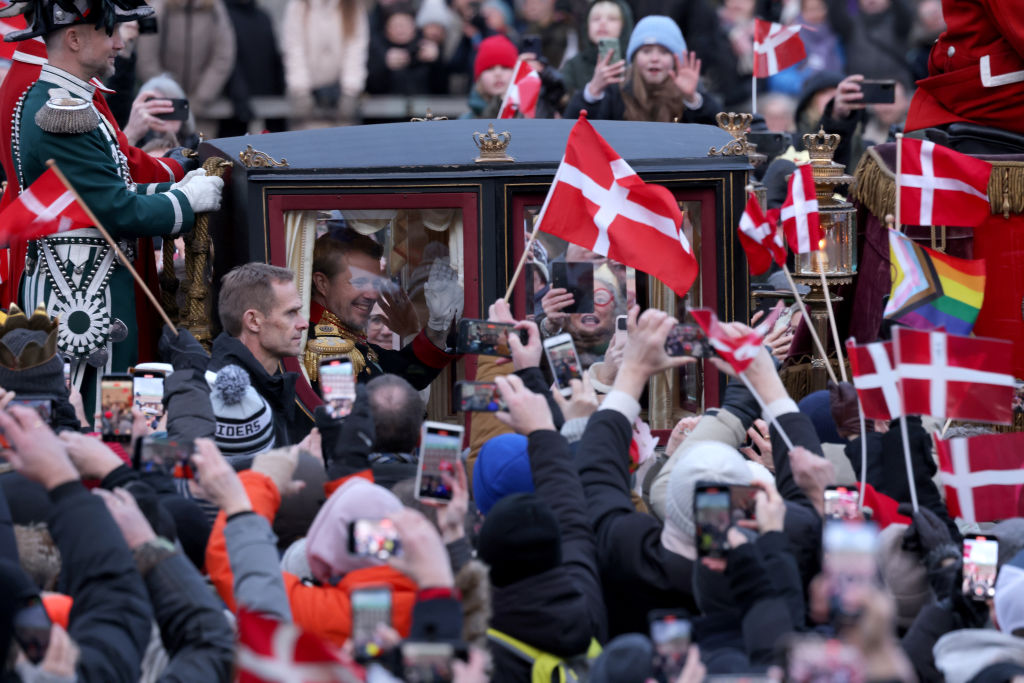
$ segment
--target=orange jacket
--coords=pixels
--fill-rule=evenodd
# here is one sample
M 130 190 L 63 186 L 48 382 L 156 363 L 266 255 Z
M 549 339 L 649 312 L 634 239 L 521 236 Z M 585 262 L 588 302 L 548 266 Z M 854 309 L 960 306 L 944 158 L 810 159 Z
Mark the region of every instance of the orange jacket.
M 351 571 L 335 586 L 305 585 L 298 576 L 283 572 L 284 583 L 295 623 L 304 629 L 323 637 L 340 647 L 350 636 L 352 628 L 350 594 L 353 589 L 375 586 L 389 586 L 392 591 L 392 625 L 404 638 L 409 634 L 417 587 L 414 581 L 390 567 L 384 566 Z M 232 611 L 237 611 L 233 593 L 233 576 L 230 566 L 224 534 L 226 517 L 223 511 L 218 514 L 207 548 L 206 557 L 206 569 L 217 591 Z M 272 524 L 280 503 L 280 495 L 274 483 L 263 474 L 249 470 L 239 474 L 255 513 L 263 516 Z

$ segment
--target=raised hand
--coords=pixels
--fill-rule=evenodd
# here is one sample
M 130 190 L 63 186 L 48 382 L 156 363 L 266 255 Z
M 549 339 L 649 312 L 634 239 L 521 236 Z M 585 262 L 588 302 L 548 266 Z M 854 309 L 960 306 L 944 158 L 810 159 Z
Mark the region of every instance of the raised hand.
M 586 86 L 587 92 L 591 99 L 600 99 L 608 86 L 614 84 L 620 84 L 624 82 L 626 65 L 624 59 L 611 64 L 613 51 L 609 51 L 598 60 L 592 79 Z
M 687 51 L 682 58 L 675 54 L 675 69 L 672 76 L 673 81 L 682 93 L 686 103 L 692 101 L 696 96 L 700 78 L 701 66 L 701 60 L 697 58 L 695 52 Z
M 527 436 L 535 431 L 544 430 L 554 430 L 554 422 L 546 398 L 527 389 L 521 379 L 515 375 L 495 377 L 495 381 L 501 396 L 508 408 L 508 413 L 500 412 L 493 414 L 496 418 L 522 435 Z

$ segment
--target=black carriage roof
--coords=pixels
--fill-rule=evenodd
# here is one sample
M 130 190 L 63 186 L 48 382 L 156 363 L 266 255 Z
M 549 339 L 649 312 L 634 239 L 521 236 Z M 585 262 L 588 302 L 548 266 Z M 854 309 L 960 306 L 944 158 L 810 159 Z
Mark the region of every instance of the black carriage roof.
M 246 175 L 340 174 L 344 175 L 404 171 L 498 175 L 514 175 L 534 169 L 548 173 L 561 160 L 570 130 L 575 122 L 571 120 L 480 120 L 428 121 L 330 128 L 218 139 L 205 143 L 200 151 L 202 157 L 219 156 L 235 162 L 237 172 L 241 153 L 249 146 L 277 161 L 287 160 L 287 167 L 245 167 Z M 708 156 L 711 146 L 720 148 L 732 139 L 728 133 L 714 126 L 702 125 L 613 121 L 593 121 L 595 128 L 637 171 L 682 170 L 733 170 L 749 168 L 746 156 Z M 474 163 L 479 151 L 473 140 L 473 133 L 486 133 L 491 122 L 497 134 L 507 130 L 512 136 L 507 152 L 515 163 Z

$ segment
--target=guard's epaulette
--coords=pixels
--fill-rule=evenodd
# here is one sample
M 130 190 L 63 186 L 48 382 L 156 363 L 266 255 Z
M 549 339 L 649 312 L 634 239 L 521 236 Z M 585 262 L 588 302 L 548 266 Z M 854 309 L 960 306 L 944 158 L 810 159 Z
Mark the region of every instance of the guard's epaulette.
M 80 134 L 89 132 L 97 128 L 100 124 L 99 116 L 89 102 L 81 98 L 71 96 L 66 90 L 54 89 L 49 92 L 50 97 L 44 106 L 35 115 L 35 122 L 44 132 L 62 134 Z

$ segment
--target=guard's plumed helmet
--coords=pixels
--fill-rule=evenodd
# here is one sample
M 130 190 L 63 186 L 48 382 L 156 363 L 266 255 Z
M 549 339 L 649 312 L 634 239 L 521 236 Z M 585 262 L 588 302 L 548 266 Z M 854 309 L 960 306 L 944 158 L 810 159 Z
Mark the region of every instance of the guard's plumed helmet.
M 10 32 L 3 39 L 8 42 L 21 41 L 49 34 L 59 29 L 74 25 L 89 24 L 105 28 L 108 34 L 112 33 L 116 24 L 140 19 L 150 16 L 154 13 L 153 8 L 146 5 L 144 0 L 18 0 L 8 3 L 0 3 L 0 16 L 11 16 L 21 13 L 25 13 L 28 25 L 26 29 Z

